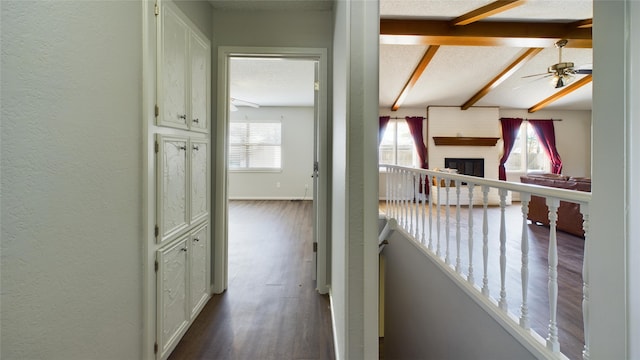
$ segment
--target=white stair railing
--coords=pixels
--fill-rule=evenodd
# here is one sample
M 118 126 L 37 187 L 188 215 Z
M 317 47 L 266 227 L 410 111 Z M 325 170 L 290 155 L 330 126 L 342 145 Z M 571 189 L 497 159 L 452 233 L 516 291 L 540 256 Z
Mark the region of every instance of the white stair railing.
M 524 338 L 549 357 L 562 357 L 558 333 L 557 313 L 558 297 L 558 248 L 556 232 L 557 213 L 561 200 L 579 204 L 584 221 L 585 243 L 589 238 L 589 204 L 591 200 L 591 193 L 479 178 L 443 172 L 387 165 L 380 168 L 386 176 L 385 214 L 387 218 L 396 220 L 399 227 L 426 249 L 428 254 L 444 265 L 459 282 L 471 287 L 473 296 L 490 301 L 494 306 L 496 314 L 506 314 L 519 334 L 526 334 Z M 549 210 L 548 283 L 548 331 L 545 335 L 535 333 L 531 326 L 532 320 L 540 320 L 541 314 L 531 313 L 529 301 L 531 294 L 529 279 L 529 230 L 527 217 L 531 196 L 545 197 Z M 482 278 L 476 284 L 474 274 L 474 205 L 482 205 Z M 582 271 L 583 285 L 582 314 L 576 314 L 583 319 L 585 342 L 582 353 L 583 359 L 590 359 L 588 342 L 589 326 L 588 310 L 589 306 L 589 279 L 587 271 L 588 258 L 585 246 Z M 506 280 L 515 278 L 509 274 L 517 268 L 507 266 L 519 262 L 521 297 L 518 315 L 509 312 Z M 521 226 L 510 228 L 505 213 L 510 192 L 520 194 Z M 520 245 L 520 259 L 509 259 L 513 251 L 507 251 L 507 236 L 519 231 Z M 466 205 L 468 218 L 467 253 L 466 260 L 462 253 L 463 245 L 461 207 Z M 490 286 L 496 279 L 491 280 L 489 268 L 497 266 L 500 273 L 498 298 L 491 298 Z M 489 216 L 490 195 L 494 196 L 498 194 L 499 220 Z M 499 244 L 498 263 L 488 256 L 493 240 Z M 455 233 L 455 260 L 452 261 L 451 237 L 450 230 L 453 225 Z M 450 210 L 455 205 L 455 221 L 452 225 Z M 450 204 L 452 190 L 455 198 L 455 204 Z M 468 203 L 463 204 L 465 191 Z

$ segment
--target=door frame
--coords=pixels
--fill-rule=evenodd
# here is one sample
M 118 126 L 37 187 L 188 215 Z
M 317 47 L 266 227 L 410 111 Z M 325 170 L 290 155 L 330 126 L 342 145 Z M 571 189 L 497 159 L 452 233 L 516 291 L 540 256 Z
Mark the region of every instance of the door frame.
M 318 101 L 315 105 L 316 109 L 317 125 L 315 135 L 319 149 L 317 159 L 319 166 L 315 203 L 317 211 L 314 215 L 314 238 L 317 243 L 317 265 L 316 290 L 323 295 L 329 292 L 328 277 L 327 225 L 328 213 L 328 172 L 330 168 L 327 141 L 327 101 L 328 97 L 327 50 L 323 48 L 267 47 L 233 47 L 221 46 L 218 50 L 217 63 L 217 106 L 214 157 L 215 175 L 213 196 L 214 212 L 214 220 L 212 268 L 212 291 L 218 294 L 224 292 L 228 286 L 228 165 L 227 161 L 229 108 L 229 61 L 231 57 L 264 57 L 317 60 L 319 66 L 318 83 Z

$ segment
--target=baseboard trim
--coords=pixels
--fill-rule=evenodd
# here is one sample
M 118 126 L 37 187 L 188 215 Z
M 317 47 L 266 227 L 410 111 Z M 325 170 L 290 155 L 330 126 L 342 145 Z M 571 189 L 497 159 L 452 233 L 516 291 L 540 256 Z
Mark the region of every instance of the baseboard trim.
M 341 360 L 341 354 L 336 336 L 336 323 L 334 307 L 333 295 L 331 287 L 329 285 L 329 292 L 328 290 L 330 301 L 330 308 L 332 324 L 333 339 L 334 349 L 335 359 L 337 360 Z
M 269 200 L 273 200 L 296 201 L 311 201 L 312 199 L 307 197 L 285 196 L 280 197 L 272 196 L 263 197 L 249 196 L 231 196 L 230 195 L 229 200 L 253 200 L 258 201 Z

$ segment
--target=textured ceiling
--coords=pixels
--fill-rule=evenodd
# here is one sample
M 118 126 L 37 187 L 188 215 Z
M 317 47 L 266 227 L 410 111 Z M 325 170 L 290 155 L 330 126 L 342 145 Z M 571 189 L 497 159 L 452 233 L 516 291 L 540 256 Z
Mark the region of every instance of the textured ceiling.
M 257 58 L 232 58 L 229 65 L 230 87 L 230 94 L 232 98 L 257 104 L 261 106 L 312 106 L 314 98 L 315 62 L 311 60 L 292 60 Z
M 443 105 L 460 106 L 524 52 L 526 48 L 516 47 L 455 46 L 441 46 L 424 72 L 404 101 L 402 107 L 425 107 L 431 105 Z M 245 59 L 232 66 L 232 81 L 230 92 L 232 97 L 257 103 L 263 106 L 310 106 L 313 102 L 313 68 L 311 62 L 301 63 L 297 61 L 253 61 Z M 553 87 L 548 77 L 522 78 L 528 75 L 546 73 L 547 67 L 558 62 L 558 51 L 554 46 L 543 50 L 502 83 L 477 102 L 474 106 L 498 106 L 502 108 L 527 109 L 558 91 Z M 390 45 L 380 44 L 380 106 L 390 108 L 402 90 L 426 50 L 427 45 Z M 529 0 L 523 5 L 487 18 L 482 21 L 508 21 L 567 22 L 592 18 L 592 0 Z M 493 2 L 492 0 L 380 0 L 380 18 L 435 19 L 452 19 Z M 332 1 L 305 0 L 272 1 L 268 0 L 256 1 L 235 0 L 231 1 L 210 0 L 217 9 L 242 10 L 279 10 L 283 7 L 316 10 L 330 10 Z M 591 91 L 593 85 L 589 84 L 548 105 L 548 109 L 567 109 L 582 110 L 591 109 Z M 572 61 L 578 67 L 592 68 L 592 49 L 564 48 L 562 61 Z M 574 81 L 585 75 L 576 75 Z

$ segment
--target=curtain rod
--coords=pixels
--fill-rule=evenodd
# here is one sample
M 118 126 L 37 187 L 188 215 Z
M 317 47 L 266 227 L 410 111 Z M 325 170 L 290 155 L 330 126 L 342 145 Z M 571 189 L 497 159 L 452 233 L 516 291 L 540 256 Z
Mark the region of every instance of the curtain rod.
M 552 119 L 554 118 L 550 119 L 531 119 L 523 118 L 523 121 L 535 120 L 539 120 L 556 121 L 564 121 L 561 119 Z
M 404 119 L 407 117 L 388 117 L 391 119 Z M 416 117 L 420 118 L 425 119 L 425 117 L 419 116 L 406 116 L 409 117 Z

